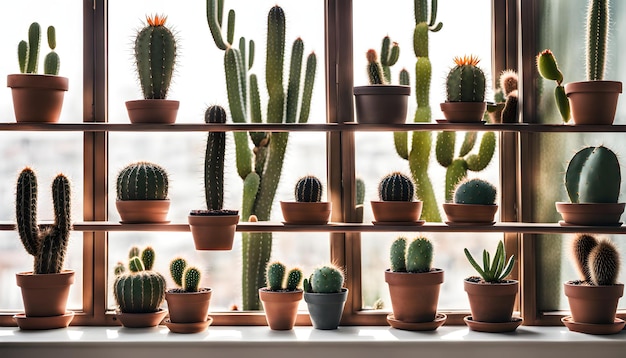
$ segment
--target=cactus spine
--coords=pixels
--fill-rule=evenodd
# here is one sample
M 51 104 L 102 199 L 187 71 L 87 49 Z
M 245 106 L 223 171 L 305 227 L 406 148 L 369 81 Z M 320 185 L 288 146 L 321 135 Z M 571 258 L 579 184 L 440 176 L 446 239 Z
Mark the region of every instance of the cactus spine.
M 297 202 L 321 202 L 322 187 L 322 183 L 317 177 L 313 176 L 306 176 L 298 180 L 295 187 L 295 197 Z
M 307 56 L 302 88 L 300 89 L 304 43 L 300 38 L 295 40 L 292 47 L 288 84 L 287 90 L 283 86 L 284 48 L 285 44 L 285 15 L 281 7 L 275 6 L 269 10 L 268 19 L 266 72 L 266 85 L 269 96 L 266 119 L 266 123 L 304 123 L 308 121 L 317 60 L 314 52 Z M 244 182 L 242 209 L 242 218 L 247 221 L 252 214 L 262 221 L 270 219 L 271 209 L 281 174 L 288 140 L 288 133 L 236 132 L 235 136 L 237 172 Z M 261 110 L 258 79 L 255 74 L 247 75 L 254 62 L 254 42 L 249 40 L 247 48 L 245 38 L 240 38 L 238 47 L 233 46 L 235 22 L 235 13 L 231 9 L 228 18 L 226 39 L 222 33 L 223 1 L 207 0 L 207 21 L 216 46 L 224 51 L 224 63 L 228 97 L 231 115 L 235 123 L 263 123 L 263 116 Z M 272 233 L 243 233 L 242 238 L 242 255 L 243 259 L 242 282 L 243 310 L 259 310 L 258 288 L 263 287 L 265 280 L 266 269 L 271 253 Z M 255 148 L 250 148 L 248 134 Z M 299 103 L 300 113 L 296 112 Z
M 18 233 L 24 247 L 28 253 L 34 257 L 34 266 L 33 273 L 38 274 L 49 274 L 61 272 L 67 249 L 71 227 L 71 196 L 69 180 L 62 174 L 57 175 L 52 184 L 52 194 L 54 210 L 54 224 L 46 229 L 40 229 L 37 223 L 37 196 L 38 188 L 36 176 L 33 170 L 27 167 L 23 169 L 18 178 L 16 193 L 16 217 Z
M 304 280 L 305 291 L 311 293 L 340 293 L 344 282 L 344 275 L 340 269 L 333 265 L 326 265 L 315 269 L 308 279 Z
M 29 27 L 28 36 L 28 41 L 21 40 L 18 45 L 18 62 L 21 73 L 29 73 L 33 74 L 37 73 L 41 38 L 41 27 L 37 22 L 33 22 Z M 47 29 L 47 41 L 51 51 L 44 57 L 44 74 L 51 75 L 58 75 L 60 64 L 60 59 L 58 55 L 54 50 L 56 49 L 56 32 L 54 26 L 49 26 Z
M 488 205 L 494 205 L 496 201 L 496 195 L 497 191 L 494 185 L 482 179 L 469 179 L 461 182 L 456 188 L 454 194 L 454 203 L 461 204 Z
M 129 272 L 125 274 L 125 270 L 118 267 L 115 268 L 116 276 L 113 286 L 114 290 L 114 296 L 122 313 L 149 313 L 158 311 L 165 297 L 165 278 L 159 273 L 145 268 L 150 267 L 154 261 L 154 251 L 151 247 L 147 247 L 141 254 L 141 258 L 152 257 L 151 262 L 144 261 L 137 256 L 130 257 L 128 265 Z M 145 254 L 146 251 L 151 251 L 151 254 Z
M 407 248 L 407 238 L 400 237 L 393 242 L 390 249 L 391 272 L 404 272 L 419 273 L 428 272 L 432 270 L 433 248 L 432 244 L 426 237 L 418 237 L 411 241 Z
M 617 157 L 614 152 L 603 146 L 596 147 L 587 147 L 582 149 L 575 154 L 570 161 L 568 165 L 565 177 L 565 184 L 568 195 L 572 203 L 617 203 L 619 197 L 621 181 L 621 175 L 619 162 Z
M 186 260 L 183 258 L 179 257 L 174 259 L 170 262 L 170 274 L 176 285 L 183 289 L 175 289 L 174 292 L 198 292 L 202 275 L 198 268 L 188 266 Z
M 576 267 L 582 280 L 587 283 L 598 286 L 601 285 L 616 285 L 620 266 L 620 260 L 619 253 L 614 245 L 610 240 L 606 239 L 597 240 L 594 236 L 578 234 L 575 238 L 572 245 L 572 250 L 575 261 Z
M 589 0 L 587 11 L 587 23 L 586 27 L 587 33 L 586 65 L 587 71 L 587 80 L 603 80 L 604 74 L 608 39 L 609 17 L 609 0 Z
M 280 262 L 276 261 L 268 264 L 266 278 L 267 276 L 267 284 L 266 286 L 269 291 L 279 291 L 284 290 L 291 291 L 295 291 L 300 284 L 302 277 L 302 271 L 298 268 L 293 268 L 286 274 L 286 266 Z M 287 277 L 285 286 L 284 284 L 285 276 Z
M 129 165 L 122 169 L 118 175 L 116 183 L 117 200 L 166 200 L 168 193 L 168 175 L 164 168 L 156 164 L 148 162 L 136 162 Z
M 454 59 L 456 66 L 452 68 L 448 74 L 446 81 L 447 102 L 484 102 L 486 83 L 484 72 L 477 66 L 480 60 L 471 54 L 470 56 L 456 57 Z
M 555 94 L 555 101 L 560 114 L 564 122 L 568 122 L 571 117 L 569 101 L 568 96 L 567 98 L 563 84 L 563 75 L 558 66 L 555 56 L 549 49 L 546 49 L 537 55 L 536 61 L 539 74 L 546 79 L 556 81 Z
M 379 196 L 381 201 L 412 201 L 414 197 L 414 186 L 412 180 L 407 176 L 398 172 L 394 172 L 384 177 L 379 184 Z

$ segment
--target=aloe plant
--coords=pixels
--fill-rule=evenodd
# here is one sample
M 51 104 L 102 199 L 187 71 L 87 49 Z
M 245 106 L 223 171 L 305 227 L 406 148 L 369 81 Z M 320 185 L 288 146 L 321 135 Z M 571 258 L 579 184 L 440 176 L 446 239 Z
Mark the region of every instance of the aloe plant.
M 505 248 L 502 240 L 500 240 L 498 244 L 496 252 L 492 260 L 489 252 L 483 249 L 483 263 L 482 267 L 476 262 L 467 248 L 463 249 L 467 259 L 484 281 L 490 283 L 496 283 L 501 282 L 510 274 L 513 269 L 515 261 L 515 257 L 513 254 L 507 261 Z

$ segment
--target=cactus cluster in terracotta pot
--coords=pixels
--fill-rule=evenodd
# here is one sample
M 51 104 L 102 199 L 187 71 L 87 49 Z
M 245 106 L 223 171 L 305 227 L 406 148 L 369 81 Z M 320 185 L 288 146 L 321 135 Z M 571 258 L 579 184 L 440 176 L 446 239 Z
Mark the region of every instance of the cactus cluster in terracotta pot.
M 275 261 L 268 264 L 266 275 L 267 279 L 267 286 L 259 289 L 259 296 L 264 309 L 267 322 L 269 326 L 272 330 L 288 330 L 292 329 L 296 321 L 299 302 L 303 296 L 303 290 L 299 288 L 302 281 L 303 274 L 300 268 L 292 268 L 287 272 L 286 266 L 279 261 Z

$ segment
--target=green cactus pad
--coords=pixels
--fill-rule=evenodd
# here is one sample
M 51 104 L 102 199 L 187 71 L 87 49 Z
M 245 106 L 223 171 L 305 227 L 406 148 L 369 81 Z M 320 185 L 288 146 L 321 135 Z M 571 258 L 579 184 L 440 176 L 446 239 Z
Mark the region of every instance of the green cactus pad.
M 177 286 L 182 287 L 183 285 L 183 273 L 188 264 L 184 258 L 179 257 L 174 259 L 170 263 L 170 274 L 174 282 Z
M 183 277 L 184 275 L 183 290 L 186 292 L 198 292 L 201 279 L 202 275 L 199 269 L 195 267 L 189 267 L 184 270 Z
M 413 240 L 409 245 L 407 250 L 406 267 L 407 272 L 418 273 L 429 272 L 431 268 L 433 256 L 433 247 L 431 242 L 426 238 L 420 237 Z
M 391 266 L 390 268 L 392 272 L 406 272 L 406 253 L 407 239 L 403 237 L 400 237 L 393 242 L 390 249 L 390 262 Z
M 565 176 L 565 186 L 572 203 L 617 203 L 619 197 L 621 181 L 621 175 L 619 162 L 614 152 L 603 146 L 597 147 L 587 147 L 582 149 L 575 154 L 569 162 Z

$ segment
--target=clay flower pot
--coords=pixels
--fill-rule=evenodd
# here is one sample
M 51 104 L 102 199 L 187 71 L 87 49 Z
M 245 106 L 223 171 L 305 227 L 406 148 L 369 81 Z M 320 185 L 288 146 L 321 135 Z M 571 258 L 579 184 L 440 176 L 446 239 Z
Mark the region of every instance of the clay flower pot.
M 371 201 L 371 206 L 376 223 L 418 223 L 421 214 L 423 203 L 422 201 Z
M 612 81 L 583 81 L 569 83 L 565 85 L 565 91 L 570 102 L 572 118 L 576 125 L 611 125 L 614 120 L 619 95 L 622 91 L 622 82 Z
M 121 218 L 121 222 L 125 224 L 130 223 L 168 223 L 167 217 L 170 205 L 170 200 L 116 200 L 116 206 Z
M 13 104 L 16 120 L 18 122 L 28 122 L 53 123 L 58 121 L 62 108 L 65 93 L 68 89 L 68 78 L 59 76 L 49 75 L 27 74 L 13 74 L 7 76 L 7 86 L 12 89 Z
M 127 101 L 126 105 L 131 124 L 138 124 L 149 123 L 166 124 L 171 124 L 175 123 L 178 109 L 180 104 L 179 101 L 160 99 L 144 99 L 142 100 Z
M 239 219 L 238 211 L 224 211 L 224 214 L 205 215 L 199 214 L 203 211 L 192 211 L 188 218 L 191 232 L 193 237 L 196 250 L 231 250 L 233 246 L 234 236 Z
M 340 322 L 345 303 L 348 293 L 348 289 L 342 288 L 341 292 L 337 293 L 322 293 L 304 292 L 304 299 L 307 305 L 312 323 L 315 329 L 328 330 L 337 329 Z
M 439 104 L 446 120 L 451 123 L 477 123 L 482 121 L 487 107 L 486 102 L 444 102 Z
M 448 220 L 447 224 L 483 224 L 490 225 L 494 223 L 494 216 L 498 209 L 498 205 L 489 205 L 467 204 L 444 203 L 443 208 Z
M 610 325 L 614 323 L 618 302 L 623 293 L 624 288 L 623 284 L 600 286 L 594 286 L 583 284 L 577 284 L 572 281 L 564 283 L 564 292 L 568 299 L 569 304 L 573 321 L 577 323 L 595 324 L 602 325 Z
M 270 291 L 266 288 L 261 288 L 259 291 L 259 296 L 264 309 L 267 322 L 271 330 L 291 330 L 295 324 L 297 313 L 299 303 L 303 296 L 303 290 L 299 289 L 294 291 Z
M 331 213 L 331 202 L 287 202 L 281 201 L 280 204 L 284 219 L 285 224 L 319 225 L 327 224 Z
M 165 317 L 168 311 L 163 309 L 159 309 L 158 311 L 150 313 L 124 313 L 120 311 L 116 311 L 116 316 L 124 327 L 131 328 L 143 328 L 154 327 L 158 326 Z
M 519 282 L 515 280 L 508 280 L 502 283 L 490 283 L 469 281 L 467 278 L 464 282 L 464 287 L 469 299 L 472 320 L 477 322 L 506 323 L 511 322 L 513 310 L 519 287 Z
M 38 317 L 61 316 L 66 315 L 66 307 L 70 286 L 74 281 L 75 272 L 71 270 L 65 270 L 57 274 L 34 274 L 31 272 L 22 272 L 16 274 L 17 285 L 21 288 L 26 317 Z
M 562 225 L 605 226 L 617 226 L 621 225 L 620 218 L 624 210 L 626 203 L 577 203 L 555 202 L 556 208 L 563 218 Z
M 210 288 L 204 288 L 197 292 L 185 292 L 179 289 L 168 290 L 165 295 L 165 299 L 167 302 L 170 318 L 170 322 L 175 323 L 194 323 L 207 321 L 208 317 L 208 312 L 212 291 Z
M 370 85 L 354 87 L 354 91 L 356 111 L 356 119 L 358 123 L 369 124 L 402 124 L 406 122 L 408 101 L 410 90 L 410 86 L 388 85 Z
M 421 273 L 393 272 L 388 269 L 385 272 L 385 280 L 389 287 L 393 313 L 396 320 L 409 323 L 417 323 L 430 322 L 435 320 L 440 289 L 444 279 L 444 271 L 440 269 L 433 269 L 429 272 Z

